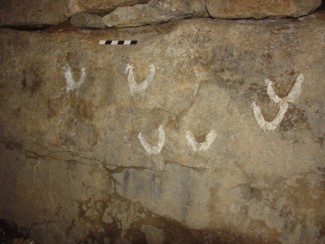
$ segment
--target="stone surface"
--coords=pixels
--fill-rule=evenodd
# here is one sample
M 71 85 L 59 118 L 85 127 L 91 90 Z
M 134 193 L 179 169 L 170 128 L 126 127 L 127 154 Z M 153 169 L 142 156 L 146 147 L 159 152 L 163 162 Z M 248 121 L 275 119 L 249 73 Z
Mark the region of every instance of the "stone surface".
M 85 12 L 104 15 L 118 7 L 123 6 L 131 6 L 137 4 L 143 4 L 148 2 L 150 0 L 108 0 L 110 1 L 104 0 L 90 0 L 92 1 L 86 0 L 68 0 L 69 13 L 72 14 L 79 12 Z
M 145 3 L 149 1 L 147 0 L 92 0 L 93 1 L 85 0 L 9 0 L 0 0 L 0 26 L 32 25 L 42 24 L 55 25 L 64 21 L 69 17 L 78 12 L 84 12 L 96 14 L 106 14 L 118 7 L 121 6 L 133 5 L 139 3 Z
M 103 21 L 103 18 L 97 15 L 84 13 L 76 13 L 78 14 L 74 14 L 71 18 L 71 24 L 77 27 L 88 28 L 92 28 L 101 29 L 105 28 L 105 25 Z
M 321 243 L 325 241 L 325 187 L 324 143 L 325 137 L 325 68 L 325 14 L 321 13 L 294 20 L 246 20 L 234 21 L 203 19 L 178 21 L 163 25 L 102 30 L 50 29 L 38 32 L 25 32 L 0 29 L 0 218 L 14 223 L 29 230 L 31 239 L 38 243 L 70 243 L 85 242 L 112 243 L 156 241 L 167 243 Z M 253 102 L 260 106 L 264 117 L 271 122 L 276 115 L 279 107 L 267 94 L 266 79 L 272 80 L 275 92 L 283 99 L 287 96 L 300 72 L 305 76 L 298 101 L 292 102 L 278 128 L 264 133 L 256 121 L 251 107 Z M 205 137 L 212 129 L 218 134 L 208 149 L 194 152 L 186 137 L 188 130 L 193 134 L 198 143 L 204 143 Z M 160 140 L 158 129 L 161 125 L 165 133 L 165 142 L 159 155 L 148 155 L 139 140 L 139 132 L 152 147 Z M 109 37 L 113 39 L 137 39 L 139 44 L 131 46 L 110 46 L 98 45 L 98 41 Z M 132 94 L 129 86 L 132 76 L 126 64 L 133 65 L 134 78 L 138 86 L 153 78 L 146 88 Z M 67 91 L 67 83 L 75 88 Z
M 180 0 L 109 0 L 41 0 L 0 0 L 0 26 L 34 26 L 36 29 L 38 25 L 55 25 L 63 22 L 76 13 L 88 13 L 103 16 L 115 10 L 105 18 L 107 26 L 135 26 L 148 24 L 183 18 L 208 17 L 207 9 L 211 18 L 249 18 L 280 17 L 291 16 L 295 17 L 305 15 L 320 6 L 322 0 L 287 0 L 255 1 L 251 0 L 247 1 L 235 0 L 188 0 L 186 1 Z
M 0 26 L 15 25 L 34 25 L 45 24 L 49 25 L 53 24 L 57 24 L 66 20 L 65 12 L 67 11 L 67 0 L 50 0 L 46 1 L 42 0 L 36 0 L 32 1 L 28 0 L 0 0 Z
M 318 8 L 321 4 L 322 0 L 267 0 L 269 1 L 258 0 L 206 0 L 206 6 L 210 16 L 214 18 L 256 18 L 256 19 L 268 17 L 285 17 L 289 16 L 293 17 L 297 17 L 305 15 Z
M 140 4 L 132 6 L 120 7 L 115 10 L 104 17 L 104 23 L 109 27 L 120 27 L 139 26 L 156 23 L 166 22 L 172 20 L 192 17 L 199 17 L 208 16 L 203 1 L 191 0 L 187 1 L 179 0 L 152 0 L 145 4 Z

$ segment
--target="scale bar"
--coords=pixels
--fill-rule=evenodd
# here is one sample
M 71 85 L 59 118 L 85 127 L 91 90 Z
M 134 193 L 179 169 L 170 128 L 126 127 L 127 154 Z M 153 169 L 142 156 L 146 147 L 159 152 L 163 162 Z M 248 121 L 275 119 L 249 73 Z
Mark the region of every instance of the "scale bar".
M 100 40 L 99 43 L 99 45 L 135 45 L 137 44 L 137 40 Z

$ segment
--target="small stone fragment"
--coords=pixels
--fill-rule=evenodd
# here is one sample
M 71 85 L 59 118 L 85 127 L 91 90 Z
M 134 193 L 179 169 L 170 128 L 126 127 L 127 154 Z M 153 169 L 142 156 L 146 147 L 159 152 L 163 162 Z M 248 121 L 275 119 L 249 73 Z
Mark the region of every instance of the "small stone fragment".
M 184 18 L 201 17 L 208 16 L 204 5 L 202 1 L 193 0 L 187 1 L 178 0 L 176 1 L 166 0 L 160 1 L 156 0 L 152 0 L 147 4 L 139 4 L 132 6 L 120 7 L 104 17 L 104 22 L 106 26 L 111 27 L 120 27 L 141 26 L 156 23 L 166 22 L 170 20 L 180 19 Z
M 89 28 L 104 29 L 105 27 L 105 25 L 102 17 L 93 14 L 83 13 L 78 13 L 74 15 L 73 15 L 71 19 L 71 24 L 78 27 L 85 28 Z

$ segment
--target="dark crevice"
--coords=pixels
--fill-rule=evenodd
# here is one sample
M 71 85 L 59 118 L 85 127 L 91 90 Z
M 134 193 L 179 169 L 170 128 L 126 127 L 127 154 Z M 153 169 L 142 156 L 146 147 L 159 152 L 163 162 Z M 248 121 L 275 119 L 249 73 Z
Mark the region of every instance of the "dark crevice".
M 325 1 L 323 0 L 320 7 L 317 9 L 323 11 L 325 10 Z
M 211 18 L 212 20 L 212 18 L 207 6 L 205 4 L 204 8 L 205 6 L 206 13 L 207 13 L 209 17 L 207 18 Z
M 13 30 L 24 31 L 41 31 L 46 29 L 50 27 L 52 25 L 40 24 L 27 24 L 25 25 L 0 25 L 0 28 L 13 29 Z
M 16 242 L 21 241 L 18 243 L 23 243 L 23 241 L 28 239 L 29 235 L 29 231 L 27 229 L 21 228 L 16 225 L 12 223 L 6 222 L 5 220 L 1 219 L 0 220 L 0 243 L 3 244 L 10 244 L 14 242 L 15 240 Z M 28 243 L 33 243 L 32 241 L 28 241 Z

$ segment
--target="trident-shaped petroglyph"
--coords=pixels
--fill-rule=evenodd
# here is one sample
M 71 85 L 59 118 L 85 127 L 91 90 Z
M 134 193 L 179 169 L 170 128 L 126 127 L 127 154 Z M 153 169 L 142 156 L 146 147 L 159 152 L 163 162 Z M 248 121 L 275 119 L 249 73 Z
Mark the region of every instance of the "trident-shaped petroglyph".
M 149 155 L 156 155 L 160 154 L 161 151 L 165 143 L 165 132 L 162 125 L 160 125 L 158 129 L 159 136 L 158 137 L 158 141 L 157 145 L 153 146 L 150 145 L 144 137 L 141 132 L 138 134 L 138 138 L 139 138 L 141 144 L 145 150 Z
M 155 72 L 155 66 L 152 64 L 149 65 L 149 73 L 148 73 L 146 78 L 143 82 L 139 83 L 136 82 L 134 76 L 133 70 L 133 66 L 129 64 L 127 64 L 125 70 L 126 73 L 128 73 L 128 84 L 130 91 L 131 95 L 142 92 L 143 91 L 148 87 L 153 79 Z
M 265 131 L 268 130 L 273 130 L 277 128 L 283 119 L 285 114 L 287 111 L 289 106 L 288 103 L 293 103 L 297 101 L 299 96 L 300 96 L 302 83 L 304 80 L 304 76 L 303 74 L 299 74 L 294 85 L 288 95 L 288 96 L 282 99 L 277 95 L 273 88 L 271 80 L 266 79 L 265 82 L 267 86 L 267 93 L 272 101 L 278 104 L 279 108 L 278 112 L 273 120 L 269 122 L 265 120 L 263 115 L 259 106 L 257 106 L 255 102 L 252 103 L 252 107 L 255 118 L 260 127 Z
M 83 67 L 81 70 L 81 72 L 80 77 L 78 82 L 77 83 L 73 77 L 71 69 L 69 65 L 67 63 L 64 67 L 64 75 L 66 79 L 66 92 L 69 93 L 69 92 L 74 90 L 80 88 L 83 83 L 84 83 L 86 76 L 85 68 Z
M 210 132 L 206 135 L 205 142 L 199 143 L 197 141 L 195 137 L 192 133 L 191 131 L 187 131 L 186 134 L 186 138 L 188 142 L 188 144 L 193 148 L 191 149 L 195 152 L 199 151 L 207 151 L 212 143 L 214 142 L 217 136 L 217 134 L 215 130 L 210 130 Z

